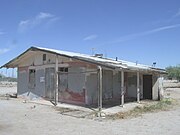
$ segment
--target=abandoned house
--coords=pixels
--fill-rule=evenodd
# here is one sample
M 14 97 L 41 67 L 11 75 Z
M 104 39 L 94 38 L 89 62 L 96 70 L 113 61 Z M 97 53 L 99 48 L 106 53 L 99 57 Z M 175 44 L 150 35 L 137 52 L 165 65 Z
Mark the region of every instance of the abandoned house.
M 129 101 L 135 101 L 140 102 L 141 98 L 142 99 L 158 100 L 162 84 L 161 77 L 162 74 L 166 73 L 165 70 L 153 67 L 154 66 L 148 66 L 116 59 L 111 59 L 105 58 L 101 55 L 92 56 L 88 55 L 57 50 L 38 47 L 31 47 L 20 55 L 12 60 L 1 67 L 10 68 L 17 68 L 18 72 L 18 79 L 17 94 L 19 95 L 30 92 L 47 100 L 63 103 L 68 103 L 80 105 L 95 105 L 101 108 L 108 103 L 117 103 L 122 105 Z

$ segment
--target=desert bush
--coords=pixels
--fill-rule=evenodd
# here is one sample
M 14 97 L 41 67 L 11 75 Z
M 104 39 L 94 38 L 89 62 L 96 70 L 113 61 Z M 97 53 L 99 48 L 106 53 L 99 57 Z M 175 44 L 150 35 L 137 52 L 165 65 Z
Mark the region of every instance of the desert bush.
M 178 79 L 176 80 L 180 81 L 180 65 L 176 65 L 178 66 L 170 66 L 166 68 L 167 73 L 169 74 L 167 75 L 168 79 Z

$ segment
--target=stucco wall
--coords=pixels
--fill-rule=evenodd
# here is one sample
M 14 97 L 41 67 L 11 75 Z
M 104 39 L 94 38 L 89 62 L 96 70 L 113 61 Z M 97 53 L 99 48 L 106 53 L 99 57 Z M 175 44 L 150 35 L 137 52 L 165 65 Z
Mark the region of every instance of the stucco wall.
M 67 81 L 66 88 L 64 87 L 65 88 L 61 87 L 61 86 L 59 87 L 64 89 L 60 89 L 59 96 L 59 101 L 64 102 L 79 104 L 85 104 L 85 98 L 86 86 L 85 73 L 83 73 L 86 69 L 83 67 L 72 67 L 68 68 L 68 73 L 66 78 L 65 75 L 62 74 L 66 80 Z M 62 80 L 60 79 L 60 81 L 64 81 Z M 58 75 L 61 76 L 61 74 Z
M 102 85 L 103 91 L 102 96 L 103 94 L 103 100 L 109 100 L 113 98 L 113 71 L 109 70 L 103 70 L 102 78 L 103 84 L 102 82 L 103 87 Z
M 151 81 L 153 81 L 152 85 L 153 83 L 152 94 L 152 99 L 154 100 L 158 100 L 159 98 L 159 79 L 158 81 L 159 76 L 157 75 L 153 75 L 153 80 Z
M 36 95 L 43 97 L 45 97 L 45 90 L 44 92 L 45 87 L 44 83 L 46 82 L 40 82 L 40 77 L 44 77 L 44 72 L 43 68 L 42 70 L 36 70 L 35 86 L 34 88 L 30 88 L 29 85 L 29 68 L 27 67 L 25 68 L 18 68 L 18 86 L 17 91 L 18 95 L 19 95 L 23 94 L 27 92 L 31 92 Z
M 128 93 L 126 94 L 128 98 L 129 97 L 137 98 L 137 72 L 128 72 L 127 75 L 127 81 L 128 79 L 127 86 L 127 91 L 126 92 Z M 143 82 L 142 75 L 140 72 L 139 78 L 139 82 L 140 94 L 140 98 L 143 98 Z
M 82 89 L 85 89 L 85 73 L 82 72 L 85 72 L 86 69 L 82 67 L 71 67 L 70 69 L 69 67 L 68 82 L 68 89 L 75 91 L 74 92 L 80 93 L 84 90 Z
M 118 71 L 113 71 L 113 99 L 119 100 L 121 96 L 121 73 Z
M 25 93 L 29 91 L 28 86 L 28 72 L 27 74 L 28 70 L 27 68 L 18 68 L 18 79 L 17 90 L 17 94 L 20 95 Z
M 137 96 L 137 74 L 135 73 L 130 73 L 126 74 L 128 75 L 128 88 L 127 86 L 128 97 L 132 97 L 136 98 Z
M 121 91 L 120 86 L 120 72 L 116 71 L 108 70 L 103 69 L 103 75 L 102 79 L 103 83 L 103 88 L 102 95 L 103 101 L 118 100 L 120 99 L 120 95 Z M 99 84 L 98 76 L 97 72 L 95 73 L 86 74 L 86 89 L 87 93 L 86 100 L 86 104 L 97 104 L 98 102 L 98 82 Z M 93 69 L 88 69 L 91 70 L 98 70 L 95 68 Z
M 98 102 L 98 77 L 97 73 L 89 73 L 91 74 L 86 74 L 86 90 L 87 94 L 86 92 L 86 98 L 85 96 L 86 100 L 86 104 L 97 104 Z M 95 70 L 97 69 L 93 69 L 91 70 Z
M 45 77 L 45 73 L 44 69 L 40 69 L 36 70 L 36 86 L 33 92 L 35 94 L 42 97 L 45 97 L 45 81 L 43 81 L 39 80 L 43 77 Z
M 87 71 L 85 70 L 89 69 L 86 67 L 94 67 L 90 64 L 84 63 L 73 59 L 60 56 L 58 58 L 59 63 L 58 66 L 61 67 L 68 67 L 68 71 L 67 78 L 68 87 L 63 91 L 59 90 L 59 101 L 77 103 L 88 104 L 96 101 L 92 101 L 92 97 L 96 96 L 98 95 L 96 94 L 91 94 L 97 92 L 97 84 L 92 84 L 97 81 L 96 75 L 91 75 L 94 77 L 86 78 L 87 73 L 82 73 Z M 51 67 L 55 68 L 55 58 L 56 56 L 51 54 L 45 53 L 46 54 L 46 59 L 47 60 L 43 61 L 43 55 L 44 53 L 40 52 L 36 53 L 32 56 L 26 59 L 26 57 L 24 60 L 20 65 L 18 72 L 18 82 L 19 80 L 18 87 L 18 95 L 20 95 L 27 92 L 31 92 L 39 96 L 44 97 L 46 96 L 45 93 L 45 71 L 46 68 L 51 68 Z M 35 87 L 33 88 L 28 87 L 29 83 L 29 69 L 35 69 Z M 88 78 L 93 82 L 88 83 L 90 84 L 86 84 Z M 97 100 L 97 97 L 95 97 L 93 100 Z M 42 81 L 43 79 L 44 77 L 44 81 Z

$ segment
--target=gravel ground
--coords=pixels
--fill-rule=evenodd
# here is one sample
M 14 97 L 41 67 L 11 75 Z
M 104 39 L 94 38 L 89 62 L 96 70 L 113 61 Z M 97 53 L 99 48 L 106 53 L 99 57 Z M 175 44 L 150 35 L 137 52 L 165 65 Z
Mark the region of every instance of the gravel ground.
M 163 111 L 156 113 L 152 113 L 144 114 L 143 116 L 135 118 L 119 120 L 95 120 L 79 118 L 76 118 L 69 116 L 62 115 L 52 107 L 50 106 L 43 105 L 31 103 L 23 103 L 23 100 L 17 99 L 13 99 L 7 100 L 4 98 L 0 98 L 0 135 L 21 135 L 25 134 L 28 135 L 41 135 L 39 134 L 48 135 L 58 135 L 56 134 L 65 135 L 107 135 L 111 134 L 112 135 L 118 135 L 123 134 L 130 135 L 134 134 L 143 135 L 180 135 L 180 107 L 179 105 L 172 109 L 168 111 Z M 167 90 L 168 94 L 173 97 L 180 100 L 180 89 L 176 89 L 172 88 Z M 0 87 L 0 90 L 4 89 L 4 92 L 6 88 Z

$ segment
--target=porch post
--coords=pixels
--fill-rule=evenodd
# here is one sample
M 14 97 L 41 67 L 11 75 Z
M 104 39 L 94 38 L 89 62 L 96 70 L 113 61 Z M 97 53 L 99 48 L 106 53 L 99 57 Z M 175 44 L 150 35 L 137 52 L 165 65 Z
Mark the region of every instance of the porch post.
M 124 104 L 124 72 L 125 71 L 121 70 L 121 104 L 122 108 Z
M 139 70 L 137 73 L 137 102 L 140 103 L 140 93 L 139 80 L 140 76 L 139 78 Z
M 55 64 L 55 103 L 57 106 L 58 100 L 58 55 L 56 55 Z
M 99 92 L 98 97 L 98 104 L 99 112 L 101 112 L 102 108 L 102 67 L 100 66 L 98 66 L 99 70 L 99 77 L 98 75 L 99 81 L 97 82 L 99 82 L 98 86 L 99 84 L 99 91 L 98 94 Z

